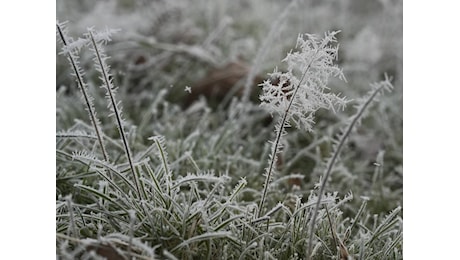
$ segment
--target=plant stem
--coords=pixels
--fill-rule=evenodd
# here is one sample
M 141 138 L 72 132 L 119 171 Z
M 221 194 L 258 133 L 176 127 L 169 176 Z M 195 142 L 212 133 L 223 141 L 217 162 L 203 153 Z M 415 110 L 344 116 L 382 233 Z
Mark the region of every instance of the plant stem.
M 90 29 L 89 31 L 90 39 L 94 48 L 94 52 L 96 59 L 99 64 L 100 68 L 100 72 L 105 85 L 110 102 L 112 106 L 121 139 L 122 139 L 123 144 L 130 168 L 132 173 L 139 199 L 142 199 L 141 193 L 139 187 L 139 182 L 136 173 L 130 149 L 126 135 L 123 125 L 123 120 L 121 116 L 121 112 L 118 107 L 113 89 L 113 85 L 110 80 L 108 70 L 102 57 L 97 43 L 94 38 L 93 33 Z
M 265 181 L 261 199 L 258 209 L 258 213 L 256 214 L 257 218 L 260 218 L 262 212 L 270 181 L 274 166 L 277 160 L 277 156 L 276 155 L 279 151 L 280 147 L 279 147 L 284 128 L 289 115 L 289 111 L 293 103 L 295 97 L 305 77 L 313 62 L 316 58 L 317 50 L 315 54 L 302 75 L 299 82 L 295 88 L 288 105 L 281 119 L 278 127 L 276 127 L 276 136 L 275 141 L 273 144 L 272 152 L 271 153 L 269 167 L 266 174 L 267 174 Z
M 363 105 L 356 115 L 354 117 L 351 122 L 341 136 L 340 140 L 336 149 L 333 155 L 329 161 L 328 160 L 328 165 L 324 175 L 321 182 L 317 200 L 315 206 L 310 224 L 310 228 L 309 233 L 310 233 L 308 246 L 307 253 L 307 259 L 311 258 L 310 253 L 311 255 L 312 249 L 313 239 L 315 228 L 316 219 L 319 211 L 319 208 L 324 190 L 326 185 L 327 180 L 332 172 L 332 168 L 334 165 L 347 138 L 350 134 L 355 125 L 359 120 L 359 119 L 377 94 L 382 90 L 388 81 L 382 84 L 376 89 L 373 92 Z
M 76 62 L 76 58 L 72 53 L 70 49 L 68 52 L 68 58 L 73 70 L 75 74 L 75 77 L 84 99 L 87 106 L 91 122 L 93 126 L 105 161 L 109 162 L 109 158 L 103 141 L 103 135 L 101 130 L 99 126 L 99 121 L 96 114 L 94 107 L 92 104 L 90 95 L 87 92 L 86 88 L 86 84 L 84 81 L 79 68 Z M 68 46 L 65 34 L 62 29 L 58 22 L 56 25 L 59 35 L 62 41 L 64 46 Z

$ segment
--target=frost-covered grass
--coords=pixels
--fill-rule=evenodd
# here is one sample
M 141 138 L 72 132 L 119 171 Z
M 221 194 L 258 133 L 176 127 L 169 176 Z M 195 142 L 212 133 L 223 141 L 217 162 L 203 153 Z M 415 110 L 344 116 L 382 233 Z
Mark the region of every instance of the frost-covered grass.
M 56 254 L 62 259 L 218 259 L 402 259 L 402 75 L 397 38 L 399 2 L 381 1 L 382 6 L 370 7 L 376 16 L 364 18 L 368 27 L 360 27 L 360 21 L 344 19 L 357 10 L 352 1 L 325 1 L 321 4 L 294 2 L 197 1 L 197 5 L 189 6 L 185 0 L 140 3 L 128 1 L 107 1 L 100 4 L 83 3 L 76 10 L 74 1 L 62 2 L 57 18 L 71 21 L 67 24 L 57 22 L 58 40 L 56 110 Z M 250 69 L 237 85 L 243 88 L 239 95 L 227 94 L 226 103 L 215 106 L 210 96 L 198 98 L 187 107 L 182 101 L 195 91 L 192 83 L 206 76 L 206 69 L 220 66 L 236 59 L 245 61 Z M 316 24 L 338 10 L 344 11 L 329 21 L 330 29 Z M 257 88 L 251 78 L 264 77 L 265 81 Z M 312 17 L 300 19 L 302 11 L 311 10 Z M 389 24 L 383 25 L 378 20 L 393 18 Z M 86 23 L 96 27 L 82 30 L 81 26 Z M 360 54 L 356 49 L 367 50 L 368 56 Z M 280 19 L 268 19 L 278 12 Z M 87 14 L 73 22 L 79 14 Z M 122 30 L 106 30 L 105 26 Z

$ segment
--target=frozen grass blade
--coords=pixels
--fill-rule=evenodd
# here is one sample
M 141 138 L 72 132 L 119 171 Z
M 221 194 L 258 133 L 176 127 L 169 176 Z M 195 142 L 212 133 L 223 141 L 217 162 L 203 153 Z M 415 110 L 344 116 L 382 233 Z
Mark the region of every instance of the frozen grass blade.
M 237 259 L 241 260 L 246 259 L 245 256 L 249 251 L 255 249 L 258 245 L 258 243 L 256 242 L 254 242 L 252 243 L 244 249 L 239 258 Z
M 95 189 L 94 188 L 79 184 L 75 184 L 75 187 L 79 188 L 86 191 L 91 194 L 95 195 L 98 198 L 103 198 L 124 211 L 127 213 L 128 213 L 128 209 L 127 209 L 123 206 L 107 195 L 102 193 Z
M 278 155 L 281 151 L 281 137 L 283 133 L 285 133 L 284 129 L 284 125 L 286 120 L 287 112 L 285 117 L 283 116 L 281 123 L 276 126 L 276 135 L 275 142 L 272 143 L 272 148 L 271 153 L 268 160 L 269 166 L 266 170 L 265 175 L 265 181 L 263 185 L 263 190 L 259 204 L 258 210 L 256 215 L 258 219 L 262 214 L 263 209 L 267 194 L 270 183 L 272 179 L 274 168 L 278 159 Z
M 393 249 L 399 245 L 402 241 L 402 233 L 401 231 L 398 235 L 388 247 L 385 251 L 384 253 L 384 257 L 387 258 Z
M 313 122 L 313 114 L 320 108 L 326 108 L 333 109 L 334 104 L 344 107 L 345 101 L 337 95 L 330 93 L 325 93 L 329 77 L 338 77 L 344 79 L 343 72 L 333 63 L 337 59 L 338 51 L 338 47 L 334 47 L 329 44 L 336 42 L 335 36 L 340 31 L 336 31 L 331 33 L 326 33 L 324 39 L 320 40 L 316 35 L 299 35 L 297 42 L 297 47 L 300 51 L 293 52 L 291 51 L 283 61 L 288 62 L 288 72 L 282 73 L 276 70 L 269 75 L 279 80 L 277 84 L 273 84 L 269 79 L 261 84 L 263 91 L 260 97 L 261 105 L 266 108 L 271 114 L 276 113 L 281 116 L 275 127 L 275 139 L 271 144 L 272 146 L 268 161 L 268 166 L 265 170 L 265 180 L 257 214 L 257 218 L 261 217 L 269 186 L 273 176 L 278 156 L 282 149 L 281 139 L 286 133 L 285 128 L 290 127 L 290 121 L 294 121 L 296 127 L 311 131 Z
M 94 35 L 94 31 L 92 29 L 88 29 L 87 36 L 91 44 L 92 48 L 95 58 L 94 58 L 97 65 L 96 68 L 101 75 L 101 79 L 103 83 L 102 87 L 106 90 L 108 100 L 111 107 L 112 112 L 115 117 L 120 136 L 122 140 L 124 148 L 132 174 L 136 188 L 138 197 L 139 199 L 143 199 L 142 198 L 139 186 L 139 182 L 136 173 L 133 160 L 127 138 L 124 128 L 120 105 L 117 101 L 115 95 L 116 89 L 113 84 L 109 72 L 109 67 L 106 63 L 106 59 L 108 58 L 103 51 L 101 44 L 102 43 L 97 41 Z
M 172 184 L 172 172 L 171 172 L 168 160 L 168 155 L 165 148 L 164 144 L 165 140 L 163 136 L 157 136 L 153 137 L 150 137 L 149 140 L 153 140 L 157 146 L 158 151 L 158 155 L 161 160 L 163 167 L 166 185 L 166 190 L 167 194 L 171 199 L 172 197 L 172 192 L 171 190 L 173 189 Z
M 204 234 L 193 237 L 184 241 L 171 250 L 171 252 L 174 252 L 181 248 L 185 246 L 205 240 L 218 239 L 222 239 L 222 238 L 231 240 L 235 242 L 238 240 L 232 236 L 231 232 L 209 232 Z
M 310 224 L 309 233 L 309 240 L 307 252 L 307 257 L 311 258 L 312 248 L 316 220 L 321 202 L 322 196 L 324 192 L 327 180 L 329 178 L 336 161 L 338 158 L 342 148 L 354 127 L 355 125 L 359 123 L 362 116 L 375 97 L 383 92 L 383 90 L 391 90 L 393 87 L 390 82 L 390 78 L 386 77 L 386 80 L 372 85 L 372 89 L 367 99 L 363 99 L 362 103 L 358 104 L 357 108 L 358 108 L 357 112 L 347 127 L 342 133 L 339 139 L 339 141 L 332 156 L 328 161 L 326 170 L 322 178 L 318 195 L 317 201 L 315 206 Z
M 172 189 L 176 189 L 185 184 L 193 182 L 201 182 L 206 183 L 210 182 L 211 183 L 213 182 L 218 183 L 222 181 L 221 177 L 217 177 L 212 174 L 197 174 L 199 175 L 193 174 L 189 174 L 185 177 L 181 178 L 176 181 L 174 185 L 172 185 Z
M 153 188 L 155 192 L 154 195 L 159 197 L 161 200 L 165 209 L 169 204 L 168 200 L 169 202 L 170 197 L 169 196 L 165 196 L 163 189 L 161 187 L 160 181 L 154 173 L 154 172 L 149 165 L 145 163 L 144 168 L 147 172 L 147 173 L 150 178 L 149 180 L 147 179 L 143 179 L 144 182 L 149 185 Z
M 236 197 L 237 195 L 241 193 L 244 188 L 247 184 L 247 182 L 245 178 L 242 178 L 235 187 L 232 191 L 230 195 L 224 204 L 222 204 L 215 214 L 211 215 L 209 218 L 210 222 L 215 222 L 218 218 L 222 216 L 226 209 L 230 204 Z
M 108 170 L 115 176 L 119 178 L 134 192 L 136 192 L 135 186 L 119 171 L 115 165 L 100 160 L 85 153 L 75 153 L 72 155 L 72 159 L 77 160 L 82 163 L 90 165 L 93 164 L 103 167 L 103 168 Z M 103 171 L 98 172 L 104 175 Z M 85 161 L 87 161 L 90 163 L 85 163 Z M 105 175 L 103 177 L 106 179 Z
M 164 251 L 163 249 L 163 253 L 164 257 L 168 258 L 167 259 L 173 260 L 177 260 L 179 259 L 172 254 L 172 253 L 165 249 Z
M 83 71 L 79 65 L 78 58 L 78 51 L 74 49 L 69 49 L 64 51 L 67 55 L 70 64 L 73 70 L 74 75 L 79 87 L 86 105 L 89 114 L 90 120 L 94 128 L 103 156 L 105 161 L 109 162 L 109 158 L 104 144 L 102 131 L 100 127 L 100 122 L 97 116 L 93 102 L 93 98 L 89 94 L 87 89 L 87 85 L 84 81 L 83 76 Z M 58 34 L 64 46 L 64 49 L 67 49 L 69 45 L 66 33 L 65 27 L 63 27 L 64 23 L 57 22 L 56 25 Z
M 80 131 L 61 131 L 57 133 L 56 134 L 56 138 L 63 138 L 61 139 L 70 138 L 76 139 L 83 138 L 93 139 L 97 140 L 97 136 L 93 135 Z
M 241 215 L 236 215 L 229 218 L 218 225 L 214 228 L 214 231 L 218 231 L 222 229 L 227 226 L 234 221 L 239 219 L 243 219 L 245 215 L 243 214 L 239 214 Z
M 369 198 L 365 198 L 362 203 L 352 222 L 351 226 L 349 226 L 345 232 L 345 236 L 344 240 L 346 240 L 350 237 L 351 233 L 356 225 L 357 225 L 358 221 L 363 213 L 365 208 L 366 208 L 367 203 L 368 199 Z
M 373 233 L 371 238 L 367 243 L 366 241 L 366 245 L 370 244 L 382 234 L 389 230 L 392 226 L 399 222 L 399 219 L 396 218 L 398 213 L 401 211 L 401 207 L 397 207 L 388 215 L 376 229 Z

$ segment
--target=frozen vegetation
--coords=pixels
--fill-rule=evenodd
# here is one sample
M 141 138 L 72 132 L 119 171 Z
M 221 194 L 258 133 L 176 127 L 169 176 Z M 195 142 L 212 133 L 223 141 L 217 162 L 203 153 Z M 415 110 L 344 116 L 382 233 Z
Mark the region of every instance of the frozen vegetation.
M 402 209 L 402 1 L 384 0 L 304 1 L 220 0 L 173 0 L 138 1 L 128 0 L 84 1 L 57 0 L 56 44 L 56 256 L 60 259 L 402 259 L 403 230 Z

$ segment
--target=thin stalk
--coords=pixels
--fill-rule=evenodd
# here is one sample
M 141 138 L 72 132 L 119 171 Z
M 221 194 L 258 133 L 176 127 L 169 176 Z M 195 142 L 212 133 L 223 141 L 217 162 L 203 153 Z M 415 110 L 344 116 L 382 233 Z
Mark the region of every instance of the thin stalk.
M 123 121 L 121 115 L 120 109 L 118 107 L 113 89 L 113 85 L 110 80 L 109 77 L 108 69 L 101 55 L 101 51 L 97 43 L 94 38 L 93 33 L 90 29 L 89 31 L 90 39 L 94 49 L 94 54 L 97 61 L 100 67 L 100 72 L 106 88 L 109 99 L 111 103 L 118 127 L 119 133 L 123 143 L 124 148 L 128 161 L 136 187 L 139 199 L 141 199 L 141 193 L 139 187 L 139 183 L 134 166 L 132 157 L 131 152 L 123 125 Z
M 280 121 L 279 127 L 276 127 L 276 137 L 273 146 L 271 154 L 269 166 L 268 168 L 261 199 L 258 209 L 257 218 L 260 218 L 268 190 L 268 188 L 272 173 L 277 160 L 276 154 L 279 152 L 279 148 L 281 139 L 286 122 L 288 118 L 289 112 L 294 100 L 295 96 L 312 64 L 316 57 L 315 57 L 318 51 L 316 51 L 315 55 L 312 59 L 303 73 L 299 82 L 295 88 L 288 105 Z
M 73 56 L 71 49 L 67 53 L 68 58 L 75 75 L 76 80 L 78 84 L 80 90 L 87 106 L 88 112 L 89 112 L 90 120 L 93 125 L 98 141 L 100 147 L 105 161 L 109 162 L 109 157 L 104 144 L 102 130 L 100 129 L 99 122 L 98 118 L 97 118 L 94 106 L 92 104 L 92 99 L 88 93 L 86 89 L 86 84 L 83 79 L 82 73 L 81 73 L 78 65 L 76 62 L 76 57 Z M 56 24 L 58 32 L 63 45 L 67 47 L 68 45 L 65 33 L 63 31 L 59 23 Z
M 363 105 L 356 115 L 354 117 L 351 122 L 343 133 L 341 137 L 337 147 L 333 155 L 329 161 L 327 168 L 321 182 L 320 188 L 310 224 L 308 249 L 307 250 L 307 259 L 311 258 L 310 253 L 311 255 L 312 249 L 313 239 L 315 228 L 316 219 L 319 211 L 319 208 L 324 190 L 328 179 L 331 173 L 333 168 L 342 148 L 355 125 L 359 120 L 362 115 L 374 98 L 385 86 L 388 81 L 382 84 L 377 88 L 373 92 Z

